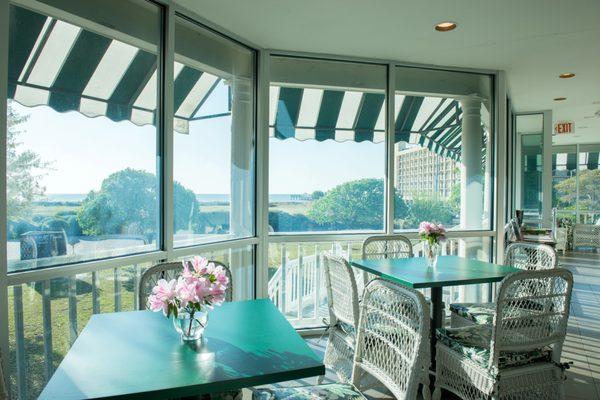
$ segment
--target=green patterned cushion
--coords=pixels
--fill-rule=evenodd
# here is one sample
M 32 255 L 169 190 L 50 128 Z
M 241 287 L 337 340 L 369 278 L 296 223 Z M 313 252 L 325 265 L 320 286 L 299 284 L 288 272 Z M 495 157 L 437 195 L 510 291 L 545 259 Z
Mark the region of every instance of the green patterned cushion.
M 495 311 L 495 303 L 454 303 L 449 306 L 451 312 L 456 314 L 477 324 L 492 324 Z
M 310 386 L 287 388 L 253 389 L 253 400 L 318 400 L 322 399 L 335 400 L 366 400 L 366 398 L 351 385 L 347 384 L 329 384 Z
M 491 334 L 492 330 L 490 325 L 478 325 L 458 328 L 441 328 L 436 331 L 437 340 L 454 350 L 484 367 L 487 368 L 489 364 Z M 500 352 L 498 368 L 501 370 L 507 368 L 525 365 L 534 362 L 546 361 L 551 361 L 552 351 L 550 347 L 546 346 L 535 350 L 522 352 Z
M 232 391 L 217 393 L 205 394 L 200 396 L 200 400 L 241 400 L 243 399 L 243 395 L 242 390 L 238 390 L 236 391 Z

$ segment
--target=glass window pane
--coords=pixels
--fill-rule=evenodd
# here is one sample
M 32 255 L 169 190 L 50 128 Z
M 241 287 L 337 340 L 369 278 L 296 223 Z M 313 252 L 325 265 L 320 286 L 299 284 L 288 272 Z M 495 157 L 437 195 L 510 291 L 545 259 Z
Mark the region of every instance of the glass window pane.
M 517 210 L 523 210 L 524 214 L 523 218 L 525 222 L 535 225 L 540 224 L 542 212 L 543 153 L 543 114 L 531 114 L 529 115 L 517 115 L 515 118 L 515 127 L 517 138 L 517 158 L 516 207 Z M 565 165 L 568 170 L 567 160 L 565 160 Z M 576 162 L 572 166 L 575 170 Z
M 490 229 L 492 178 L 491 172 L 492 154 L 491 117 L 493 113 L 492 78 L 486 75 L 473 74 L 405 67 L 396 67 L 394 124 L 395 128 L 394 162 L 396 191 L 394 225 L 396 230 L 415 230 L 421 221 L 431 221 L 458 229 Z
M 175 38 L 174 91 L 174 244 L 176 248 L 205 242 L 252 236 L 254 232 L 254 169 L 255 165 L 254 114 L 254 53 L 248 49 L 207 31 L 179 16 L 176 20 Z
M 358 231 L 382 231 L 384 226 L 385 124 L 385 102 L 386 70 L 384 66 L 377 65 L 282 57 L 271 57 L 271 74 L 269 118 L 269 223 L 271 232 Z
M 588 224 L 598 224 L 600 220 L 600 171 L 598 167 L 600 150 L 600 144 L 592 144 L 588 145 L 579 145 L 579 176 L 578 195 L 579 223 Z
M 69 8 L 60 18 L 14 5 L 10 6 L 10 46 L 9 53 L 7 177 L 8 181 L 8 270 L 15 271 L 155 250 L 159 247 L 159 204 L 158 135 L 156 126 L 158 45 L 160 41 L 160 8 L 143 0 L 128 0 L 120 3 L 124 10 L 136 13 L 135 22 L 116 17 L 110 26 L 99 25 L 106 10 L 100 0 L 85 3 L 98 3 L 92 7 L 82 7 L 80 2 L 64 3 Z M 90 15 L 90 9 L 101 10 Z

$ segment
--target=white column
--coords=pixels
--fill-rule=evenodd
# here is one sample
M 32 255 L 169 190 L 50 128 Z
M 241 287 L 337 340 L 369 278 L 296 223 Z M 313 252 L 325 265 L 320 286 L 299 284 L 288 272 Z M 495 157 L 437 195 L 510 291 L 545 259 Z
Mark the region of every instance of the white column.
M 463 115 L 462 113 L 461 164 L 461 229 L 482 229 L 482 224 L 484 193 L 484 174 L 482 161 L 483 137 L 484 133 L 481 120 L 481 98 L 471 95 L 460 99 Z
M 249 78 L 233 77 L 231 84 L 232 90 L 231 150 L 231 191 L 230 234 L 235 235 L 249 235 L 252 231 L 253 215 L 252 211 L 254 195 L 253 188 L 253 178 L 252 167 L 254 163 L 254 154 L 253 147 L 254 139 L 253 108 L 253 97 L 252 82 Z
M 253 87 L 251 79 L 243 77 L 233 76 L 231 83 L 232 92 L 231 147 L 231 190 L 229 223 L 230 227 L 229 232 L 236 237 L 253 235 L 252 226 L 255 219 L 253 211 L 254 205 L 254 178 L 253 174 L 254 158 L 254 145 L 255 139 L 253 117 Z M 252 258 L 252 254 L 244 248 L 230 251 L 229 261 L 232 274 L 234 290 L 234 300 L 243 300 L 251 297 L 251 293 L 244 289 L 253 278 Z
M 484 132 L 481 119 L 481 105 L 482 99 L 475 94 L 460 98 L 462 113 L 461 162 L 460 168 L 461 172 L 461 208 L 460 221 L 461 229 L 477 230 L 482 228 L 482 221 L 484 209 L 484 173 L 482 160 L 483 152 L 483 140 Z M 477 258 L 480 247 L 480 242 L 474 238 L 471 243 L 462 239 L 459 244 L 459 255 L 469 258 Z M 471 285 L 461 288 L 459 295 L 461 301 L 481 301 L 481 289 L 479 285 Z

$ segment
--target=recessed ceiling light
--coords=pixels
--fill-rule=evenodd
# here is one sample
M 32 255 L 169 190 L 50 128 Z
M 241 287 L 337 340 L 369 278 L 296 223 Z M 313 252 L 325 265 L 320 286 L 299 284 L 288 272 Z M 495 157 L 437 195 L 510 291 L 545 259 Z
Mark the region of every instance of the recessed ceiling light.
M 563 101 L 567 99 L 566 97 L 557 97 L 553 99 L 555 100 L 553 101 Z
M 565 79 L 572 78 L 576 75 L 573 73 L 563 73 L 559 75 L 559 78 Z
M 435 29 L 436 31 L 445 32 L 453 30 L 457 27 L 457 24 L 453 22 L 449 21 L 445 21 L 439 23 L 435 25 Z

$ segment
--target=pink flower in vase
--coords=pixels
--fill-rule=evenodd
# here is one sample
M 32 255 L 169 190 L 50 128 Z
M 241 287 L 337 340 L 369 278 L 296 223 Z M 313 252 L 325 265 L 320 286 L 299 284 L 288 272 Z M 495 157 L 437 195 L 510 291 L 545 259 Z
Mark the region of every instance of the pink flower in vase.
M 200 275 L 205 275 L 207 272 L 209 262 L 206 258 L 198 256 L 195 256 L 192 260 L 191 262 L 195 272 Z
M 157 283 L 157 285 L 153 288 L 152 293 L 149 297 L 148 300 L 150 310 L 157 312 L 162 310 L 165 315 L 169 314 L 168 313 L 168 308 L 169 304 L 173 303 L 176 296 L 176 287 L 177 281 L 174 279 L 170 281 L 166 281 L 165 279 L 160 279 Z
M 194 303 L 199 301 L 197 295 L 195 278 L 187 279 L 180 277 L 177 282 L 176 289 L 177 298 L 179 299 L 180 303 L 180 307 L 185 308 L 190 303 Z

